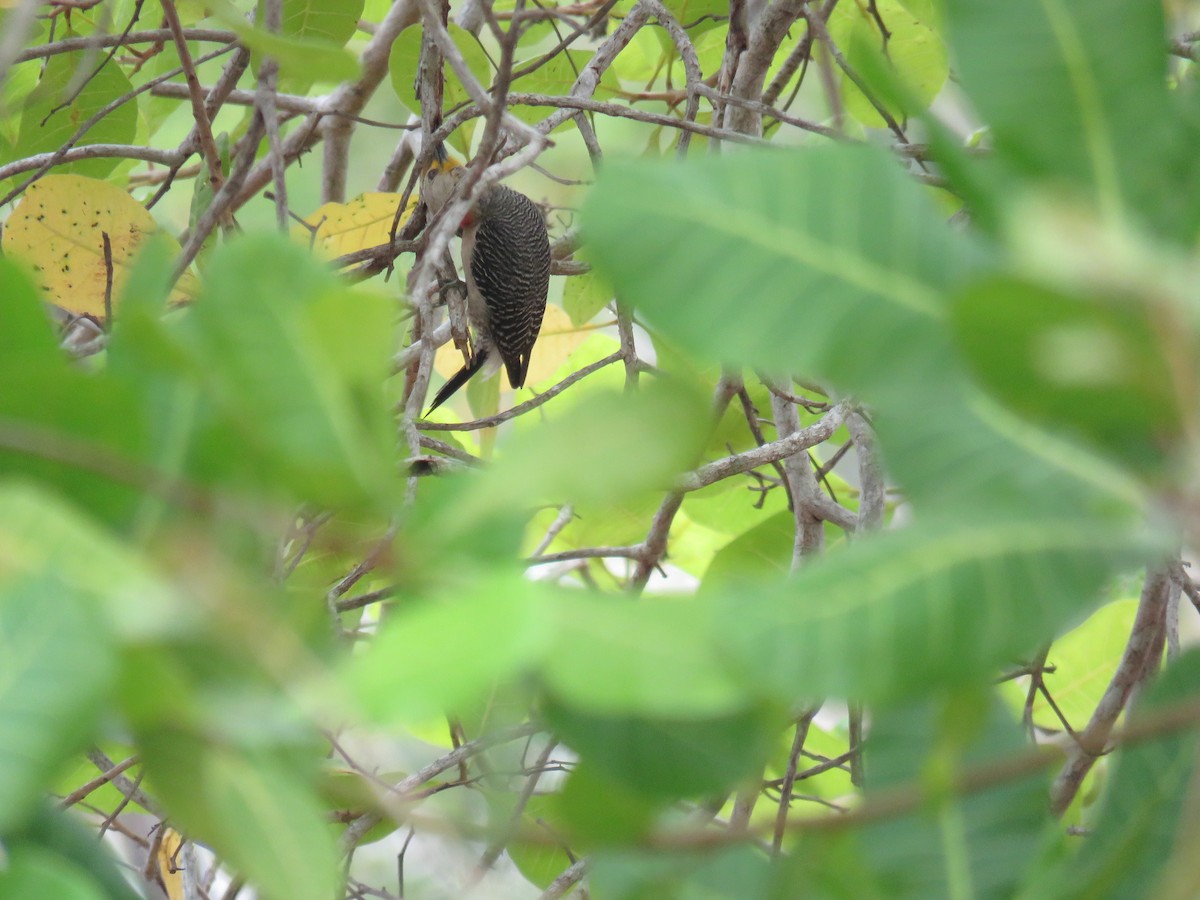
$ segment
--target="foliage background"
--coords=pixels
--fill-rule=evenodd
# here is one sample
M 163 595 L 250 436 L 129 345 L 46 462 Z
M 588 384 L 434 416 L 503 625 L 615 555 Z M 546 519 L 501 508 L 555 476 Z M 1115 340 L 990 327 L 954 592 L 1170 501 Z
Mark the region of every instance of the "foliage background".
M 1194 897 L 1198 658 L 1185 648 L 1199 594 L 1186 562 L 1197 541 L 1197 116 L 1195 4 L 1030 0 L 616 1 L 570 4 L 354 0 L 0 2 L 0 57 L 0 895 L 19 897 L 564 897 Z M 455 214 L 501 177 L 545 206 L 555 254 L 550 306 L 524 391 L 482 379 L 426 420 L 427 387 L 456 369 L 463 332 L 450 277 Z M 433 221 L 413 188 L 436 139 L 472 162 L 463 200 Z

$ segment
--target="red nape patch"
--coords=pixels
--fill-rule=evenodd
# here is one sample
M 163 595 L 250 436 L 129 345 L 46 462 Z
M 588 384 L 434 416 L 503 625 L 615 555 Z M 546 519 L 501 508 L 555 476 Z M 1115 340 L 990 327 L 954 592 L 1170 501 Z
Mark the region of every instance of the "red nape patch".
M 475 210 L 470 210 L 463 218 L 460 225 L 460 230 L 474 226 L 476 222 Z

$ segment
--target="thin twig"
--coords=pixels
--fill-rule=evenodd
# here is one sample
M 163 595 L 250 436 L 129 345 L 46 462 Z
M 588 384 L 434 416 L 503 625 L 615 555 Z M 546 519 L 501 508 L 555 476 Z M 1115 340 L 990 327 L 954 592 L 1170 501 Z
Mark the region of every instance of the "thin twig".
M 495 415 L 463 423 L 442 423 L 422 421 L 419 426 L 421 430 L 448 431 L 470 431 L 494 427 L 540 406 L 589 375 L 605 367 L 621 360 L 622 354 L 617 352 L 578 370 L 550 388 L 530 400 Z
M 1114 726 L 1138 686 L 1145 682 L 1155 670 L 1165 639 L 1165 619 L 1170 593 L 1171 580 L 1168 566 L 1148 567 L 1130 637 L 1119 665 L 1087 725 L 1080 734 L 1051 789 L 1051 811 L 1060 817 L 1070 804 L 1097 758 L 1107 751 Z
M 69 808 L 82 800 L 98 789 L 109 783 L 113 779 L 137 763 L 139 759 L 138 755 L 133 755 L 103 772 L 97 777 L 87 782 L 61 799 L 58 804 L 61 809 Z

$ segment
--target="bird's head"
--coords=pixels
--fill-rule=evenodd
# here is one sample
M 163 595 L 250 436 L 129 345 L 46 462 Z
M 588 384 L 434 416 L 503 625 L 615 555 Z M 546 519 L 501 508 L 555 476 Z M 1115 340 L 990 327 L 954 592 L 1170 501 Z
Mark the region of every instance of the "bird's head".
M 466 170 L 461 162 L 449 156 L 443 144 L 439 143 L 435 149 L 435 156 L 426 170 L 422 173 L 421 196 L 426 204 L 433 213 L 439 212 L 447 203 Z

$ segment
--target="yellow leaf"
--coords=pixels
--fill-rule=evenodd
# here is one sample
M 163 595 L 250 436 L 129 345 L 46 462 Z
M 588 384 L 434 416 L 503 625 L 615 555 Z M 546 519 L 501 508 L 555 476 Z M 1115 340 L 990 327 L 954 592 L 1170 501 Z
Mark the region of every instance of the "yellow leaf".
M 384 244 L 389 241 L 398 206 L 402 195 L 394 193 L 365 193 L 345 203 L 326 203 L 304 220 L 315 232 L 300 226 L 293 230 L 294 235 L 313 246 L 322 257 L 331 258 Z M 399 230 L 410 217 L 418 204 L 418 198 L 414 195 L 410 198 L 397 226 Z
M 434 360 L 434 370 L 445 379 L 449 379 L 454 374 L 464 365 L 464 359 L 462 354 L 450 341 L 438 348 Z
M 554 375 L 562 366 L 573 351 L 593 333 L 594 329 L 576 327 L 561 307 L 549 303 L 546 308 L 538 339 L 533 349 L 531 360 L 525 383 L 527 388 L 537 385 Z M 435 355 L 434 366 L 436 372 L 448 379 L 463 366 L 463 356 L 450 342 L 440 347 Z M 507 388 L 507 380 L 503 380 L 501 386 Z
M 162 838 L 156 850 L 155 863 L 162 886 L 170 900 L 184 900 L 183 867 L 179 854 L 183 845 L 183 839 L 179 832 L 164 824 Z
M 539 337 L 534 347 L 526 381 L 527 386 L 537 385 L 557 372 L 572 352 L 593 332 L 589 329 L 576 327 L 562 308 L 555 305 L 547 305 Z
M 31 185 L 4 227 L 2 245 L 4 254 L 23 260 L 32 267 L 50 301 L 74 313 L 103 317 L 107 273 L 102 234 L 108 234 L 111 250 L 113 282 L 112 297 L 119 296 L 134 256 L 143 241 L 159 228 L 149 212 L 123 190 L 107 182 L 79 175 L 49 175 Z
M 538 339 L 534 347 L 526 381 L 526 386 L 533 386 L 554 374 L 562 365 L 570 354 L 591 334 L 591 330 L 578 328 L 572 324 L 568 316 L 559 306 L 547 304 Z M 435 370 L 447 378 L 456 372 L 463 364 L 463 356 L 452 344 L 448 343 L 438 349 L 435 359 Z

